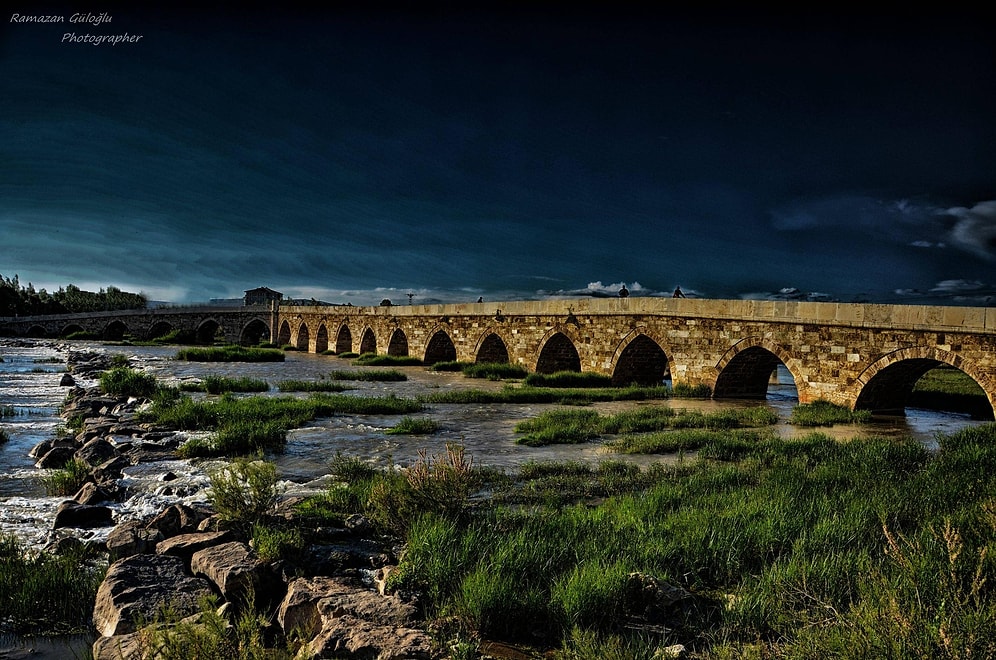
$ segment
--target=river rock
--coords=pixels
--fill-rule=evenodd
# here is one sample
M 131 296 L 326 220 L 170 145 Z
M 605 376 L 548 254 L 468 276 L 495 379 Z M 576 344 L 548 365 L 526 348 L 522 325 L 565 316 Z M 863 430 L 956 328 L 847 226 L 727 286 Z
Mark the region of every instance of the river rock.
M 111 508 L 103 506 L 82 505 L 74 501 L 70 500 L 62 503 L 57 508 L 53 525 L 53 530 L 66 527 L 79 528 L 104 527 L 114 524 Z
M 348 615 L 357 619 L 373 621 L 389 627 L 407 627 L 415 621 L 416 611 L 414 605 L 405 602 L 395 596 L 382 596 L 355 581 L 336 577 L 319 576 L 308 578 L 296 578 L 289 583 L 286 595 L 278 608 L 277 621 L 285 631 L 299 630 L 307 636 L 315 636 L 324 626 L 323 620 Z
M 147 527 L 158 529 L 166 538 L 182 533 L 187 533 L 197 531 L 200 524 L 210 513 L 181 504 L 174 504 L 165 509 L 147 523 Z
M 200 601 L 213 593 L 209 583 L 205 579 L 192 577 L 187 574 L 185 561 L 178 557 L 162 555 L 139 554 L 116 561 L 109 567 L 106 575 L 98 590 L 93 615 L 93 622 L 99 634 L 106 637 L 136 632 L 136 621 L 152 622 L 166 605 L 179 616 L 188 616 L 200 611 Z
M 60 469 L 64 467 L 73 459 L 76 450 L 73 446 L 57 445 L 48 450 L 36 463 L 36 467 L 40 469 Z
M 188 561 L 192 558 L 195 553 L 209 547 L 229 541 L 231 537 L 231 531 L 216 531 L 214 532 L 197 532 L 181 534 L 167 538 L 159 543 L 156 548 L 157 554 L 181 557 Z M 151 530 L 158 529 L 150 524 L 146 527 Z
M 224 598 L 228 601 L 239 604 L 246 603 L 246 595 L 253 595 L 260 603 L 280 601 L 281 594 L 274 597 L 273 591 L 279 582 L 267 565 L 258 559 L 247 544 L 236 541 L 209 546 L 193 554 L 190 565 L 193 575 L 205 577 L 216 585 Z
M 83 461 L 92 467 L 99 466 L 118 455 L 118 452 L 112 444 L 103 438 L 94 438 L 85 444 L 75 452 L 75 458 Z
M 60 387 L 72 387 L 76 385 L 76 380 L 69 374 L 67 373 L 62 375 L 59 383 Z
M 123 558 L 139 554 L 151 554 L 155 552 L 156 546 L 163 538 L 162 534 L 157 530 L 148 528 L 139 520 L 130 520 L 119 524 L 111 531 L 107 538 L 106 545 L 109 555 L 109 561 L 113 562 Z
M 363 660 L 369 659 L 384 660 L 430 660 L 443 657 L 434 652 L 431 637 L 422 630 L 380 625 L 348 615 L 344 615 L 329 619 L 323 619 L 323 629 L 309 644 L 307 658 L 335 658 Z

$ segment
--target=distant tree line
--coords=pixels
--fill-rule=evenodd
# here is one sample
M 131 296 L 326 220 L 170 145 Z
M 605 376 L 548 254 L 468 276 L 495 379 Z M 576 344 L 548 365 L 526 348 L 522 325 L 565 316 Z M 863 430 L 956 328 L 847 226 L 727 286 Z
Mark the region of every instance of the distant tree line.
M 72 284 L 59 288 L 58 292 L 50 293 L 43 288 L 37 291 L 30 282 L 24 287 L 20 283 L 16 273 L 12 279 L 0 275 L 0 316 L 22 316 L 130 309 L 144 309 L 147 305 L 147 297 L 142 294 L 125 292 L 112 285 L 96 293 L 83 290 Z

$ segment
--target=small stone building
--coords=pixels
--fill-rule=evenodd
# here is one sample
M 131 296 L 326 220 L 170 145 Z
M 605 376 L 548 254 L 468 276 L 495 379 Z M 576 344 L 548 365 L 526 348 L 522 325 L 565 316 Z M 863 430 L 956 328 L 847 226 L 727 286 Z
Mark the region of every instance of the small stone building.
M 268 305 L 273 301 L 281 301 L 283 297 L 282 293 L 266 287 L 261 287 L 244 291 L 244 306 L 261 305 Z

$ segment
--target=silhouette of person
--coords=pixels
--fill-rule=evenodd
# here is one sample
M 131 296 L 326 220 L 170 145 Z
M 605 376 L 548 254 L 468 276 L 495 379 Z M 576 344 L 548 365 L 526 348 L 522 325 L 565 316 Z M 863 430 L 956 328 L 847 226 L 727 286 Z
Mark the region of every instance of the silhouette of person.
M 676 287 L 673 293 L 673 298 L 686 298 L 685 294 L 681 291 L 680 286 L 676 286 Z
M 625 285 L 623 285 L 621 289 L 620 289 L 618 293 L 619 297 L 624 298 L 629 296 L 629 292 Z
M 477 301 L 478 303 L 482 303 L 483 301 L 483 296 L 481 296 Z

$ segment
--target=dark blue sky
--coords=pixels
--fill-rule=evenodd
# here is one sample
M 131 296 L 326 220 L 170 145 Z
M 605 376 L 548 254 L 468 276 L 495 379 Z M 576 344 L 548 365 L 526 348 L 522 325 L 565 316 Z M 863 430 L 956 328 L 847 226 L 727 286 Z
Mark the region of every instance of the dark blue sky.
M 461 10 L 423 4 L 418 12 L 375 4 L 364 10 L 303 11 L 291 3 L 223 9 L 88 8 L 113 19 L 98 26 L 68 22 L 80 7 L 31 3 L 8 10 L 0 26 L 0 273 L 52 289 L 71 282 L 90 289 L 112 285 L 178 303 L 241 295 L 242 290 L 266 285 L 292 296 L 365 304 L 416 292 L 415 302 L 522 298 L 615 292 L 623 282 L 637 295 L 668 294 L 675 285 L 707 297 L 765 297 L 819 293 L 834 299 L 978 304 L 996 291 L 996 47 L 982 15 L 944 10 L 916 15 L 691 11 L 632 11 L 621 5 L 583 11 Z M 66 35 L 142 35 L 140 41 L 112 46 L 66 42 Z M 14 16 L 64 15 L 63 24 L 21 23 Z

